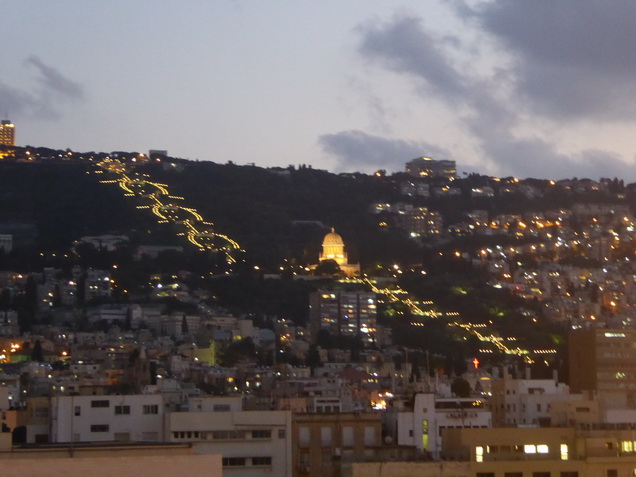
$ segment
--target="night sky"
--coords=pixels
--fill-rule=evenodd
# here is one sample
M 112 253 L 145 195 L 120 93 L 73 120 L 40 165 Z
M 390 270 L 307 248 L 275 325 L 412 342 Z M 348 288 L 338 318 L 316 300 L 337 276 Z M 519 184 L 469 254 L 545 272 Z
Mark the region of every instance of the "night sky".
M 636 56 L 636 3 L 631 0 L 566 1 L 356 0 L 337 1 L 125 0 L 90 2 L 83 0 L 3 1 L 0 58 L 0 117 L 16 123 L 17 144 L 72 149 L 78 151 L 141 151 L 166 148 L 172 157 L 273 166 L 306 164 L 336 172 L 345 171 L 403 170 L 405 161 L 420 155 L 457 160 L 458 171 L 503 176 L 549 178 L 617 176 L 635 182 Z

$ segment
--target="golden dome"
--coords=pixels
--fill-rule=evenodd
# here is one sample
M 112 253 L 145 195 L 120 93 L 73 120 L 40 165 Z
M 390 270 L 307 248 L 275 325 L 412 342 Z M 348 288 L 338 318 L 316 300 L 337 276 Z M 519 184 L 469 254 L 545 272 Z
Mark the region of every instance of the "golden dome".
M 323 242 L 323 246 L 336 245 L 340 245 L 344 246 L 344 242 L 342 238 L 339 234 L 335 233 L 335 229 L 333 227 L 331 232 L 325 235 Z

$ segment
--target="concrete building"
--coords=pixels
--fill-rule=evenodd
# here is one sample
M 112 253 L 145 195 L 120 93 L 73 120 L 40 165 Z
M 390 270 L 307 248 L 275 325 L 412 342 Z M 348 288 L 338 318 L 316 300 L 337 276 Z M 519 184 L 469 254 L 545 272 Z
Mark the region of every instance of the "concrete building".
M 0 250 L 1 250 L 5 253 L 10 253 L 13 249 L 13 235 L 9 234 L 0 234 Z
M 310 295 L 310 322 L 312 339 L 315 340 L 318 330 L 324 329 L 335 335 L 340 335 L 354 337 L 359 337 L 365 342 L 371 342 L 375 341 L 377 307 L 377 298 L 375 293 L 362 291 L 334 291 L 334 292 L 318 290 Z
M 491 384 L 492 395 L 488 401 L 488 407 L 492 413 L 493 427 L 505 427 L 512 426 L 527 427 L 531 426 L 535 427 L 548 425 L 551 418 L 551 407 L 556 401 L 565 402 L 583 401 L 582 394 L 569 394 L 569 386 L 554 379 L 513 379 L 505 369 L 503 379 L 492 379 Z
M 437 160 L 427 157 L 418 157 L 406 163 L 406 172 L 414 177 L 427 178 L 427 177 L 434 178 L 454 179 L 457 175 L 456 162 L 451 160 Z
M 353 463 L 351 475 L 355 477 L 405 477 L 415 475 L 425 477 L 632 477 L 636 466 L 636 451 L 633 430 L 628 429 L 594 430 L 577 430 L 573 428 L 539 428 L 533 429 L 511 428 L 490 428 L 486 429 L 446 429 L 443 434 L 443 460 L 434 462 L 397 462 Z
M 9 146 L 15 146 L 15 125 L 11 121 L 7 120 L 2 120 L 0 123 L 0 145 Z
M 40 446 L 20 447 L 11 445 L 11 433 L 0 433 L 0 465 L 3 477 L 19 477 L 63 475 L 67 477 L 117 477 L 135 475 L 168 475 L 178 477 L 189 477 L 193 475 L 203 475 L 211 477 L 222 477 L 222 459 L 220 455 L 197 455 L 193 447 L 186 444 L 137 445 L 112 443 L 104 445 Z
M 294 476 L 303 477 L 311 477 L 345 475 L 341 472 L 343 467 L 350 466 L 352 462 L 380 457 L 379 451 L 382 446 L 382 434 L 381 417 L 380 413 L 366 412 L 368 413 L 300 414 L 295 414 L 293 424 L 293 454 Z
M 435 458 L 439 458 L 442 450 L 442 434 L 444 429 L 455 428 L 483 428 L 491 426 L 491 413 L 486 408 L 484 401 L 473 398 L 438 398 L 434 393 L 417 393 L 414 398 L 413 411 L 397 413 L 397 443 L 401 446 L 414 446 L 420 453 Z
M 198 410 L 196 402 L 190 412 L 174 412 L 166 414 L 166 442 L 189 442 L 194 445 L 198 454 L 221 454 L 223 458 L 223 475 L 227 477 L 248 475 L 253 476 L 275 476 L 292 477 L 291 444 L 292 419 L 290 411 L 246 411 L 236 410 L 236 404 L 220 398 L 208 398 L 206 403 L 201 403 L 201 410 Z
M 55 443 L 116 441 L 125 442 L 158 442 L 163 439 L 164 429 L 164 405 L 162 395 L 153 394 L 147 395 L 106 395 L 84 396 L 60 396 L 51 398 L 50 427 L 50 435 L 49 442 Z
M 570 389 L 575 393 L 586 391 L 594 391 L 605 407 L 612 408 L 636 408 L 636 369 L 633 364 L 636 360 L 636 330 L 622 329 L 593 328 L 574 330 L 569 334 L 569 361 Z

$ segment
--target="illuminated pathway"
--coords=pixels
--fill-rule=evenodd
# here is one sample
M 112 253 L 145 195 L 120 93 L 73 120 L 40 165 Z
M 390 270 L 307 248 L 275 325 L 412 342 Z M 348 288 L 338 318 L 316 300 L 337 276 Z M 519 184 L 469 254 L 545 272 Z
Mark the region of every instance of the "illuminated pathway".
M 214 232 L 212 223 L 204 221 L 202 216 L 194 209 L 177 205 L 174 201 L 184 199 L 180 197 L 171 196 L 166 185 L 152 182 L 147 179 L 147 175 L 132 173 L 133 177 L 129 176 L 125 165 L 118 160 L 112 159 L 106 159 L 97 165 L 103 169 L 119 175 L 118 179 L 100 181 L 104 183 L 116 183 L 126 192 L 125 196 L 131 196 L 148 200 L 151 204 L 137 206 L 137 208 L 148 208 L 159 219 L 158 223 L 171 223 L 183 226 L 184 231 L 176 234 L 187 237 L 189 242 L 203 251 L 223 252 L 228 263 L 235 263 L 234 253 L 242 251 L 238 243 L 225 235 Z
M 519 347 L 507 346 L 504 341 L 516 342 L 517 338 L 511 337 L 505 338 L 492 334 L 488 334 L 479 330 L 486 328 L 486 324 L 463 323 L 457 320 L 447 325 L 460 328 L 476 337 L 482 342 L 490 342 L 494 348 L 507 355 L 512 355 L 521 356 L 526 363 L 531 364 L 535 362 L 530 355 L 530 351 Z M 408 297 L 408 292 L 399 288 L 378 288 L 368 277 L 360 280 L 369 286 L 373 292 L 384 295 L 392 303 L 402 303 L 407 307 L 413 315 L 420 316 L 426 316 L 432 318 L 449 317 L 453 316 L 459 318 L 459 313 L 455 312 L 437 312 L 433 310 L 422 310 L 418 304 Z M 531 352 L 536 355 L 551 355 L 556 353 L 556 349 L 538 349 Z M 478 350 L 482 353 L 492 354 L 494 350 L 485 348 Z M 433 305 L 432 300 L 420 303 L 424 305 Z M 424 326 L 423 323 L 412 322 L 412 326 Z

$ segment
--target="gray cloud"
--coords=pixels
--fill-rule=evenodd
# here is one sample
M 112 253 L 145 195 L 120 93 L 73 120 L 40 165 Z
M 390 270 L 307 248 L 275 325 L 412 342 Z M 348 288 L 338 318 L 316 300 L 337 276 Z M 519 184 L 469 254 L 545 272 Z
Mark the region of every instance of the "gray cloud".
M 38 58 L 34 56 L 31 56 L 24 62 L 28 65 L 32 65 L 37 69 L 40 74 L 37 79 L 46 92 L 53 92 L 69 98 L 83 98 L 83 92 L 81 86 L 60 74 L 57 70 L 45 64 Z
M 582 177 L 619 176 L 625 165 L 616 154 L 609 151 L 588 150 L 568 155 L 559 152 L 555 145 L 540 138 L 515 133 L 521 122 L 520 117 L 530 109 L 541 112 L 550 120 L 574 115 L 597 114 L 627 117 L 636 111 L 626 92 L 634 88 L 627 80 L 632 70 L 636 73 L 636 54 L 633 59 L 634 66 L 615 64 L 621 62 L 614 59 L 603 59 L 607 68 L 617 74 L 607 73 L 602 66 L 588 64 L 585 54 L 585 31 L 589 28 L 584 19 L 593 17 L 596 10 L 589 1 L 584 1 L 587 11 L 569 19 L 563 17 L 573 10 L 555 2 L 539 2 L 541 13 L 533 12 L 538 3 L 506 1 L 488 3 L 479 10 L 472 10 L 460 2 L 458 10 L 468 20 L 478 20 L 514 54 L 520 53 L 520 60 L 498 67 L 490 77 L 464 71 L 453 61 L 455 49 L 462 45 L 444 38 L 438 38 L 426 30 L 421 19 L 413 16 L 396 16 L 388 22 L 362 25 L 357 29 L 360 39 L 359 53 L 364 58 L 390 71 L 416 80 L 418 91 L 426 100 L 432 97 L 459 112 L 461 132 L 470 134 L 479 144 L 483 157 L 477 159 L 494 174 L 528 177 Z M 559 38 L 566 39 L 568 34 L 557 35 L 559 27 L 570 22 L 581 24 L 565 27 L 581 44 L 560 45 L 555 53 L 549 46 Z M 606 44 L 593 47 L 590 55 L 595 58 L 610 54 L 611 47 Z M 613 45 L 628 34 L 622 20 L 618 31 L 608 43 Z M 601 15 L 602 19 L 592 23 L 596 29 L 605 24 L 610 30 L 608 15 Z M 601 41 L 602 31 L 594 31 L 594 40 Z M 620 2 L 624 9 L 636 12 L 636 8 Z M 636 35 L 631 34 L 629 46 L 636 42 Z M 543 27 L 549 9 L 553 15 Z M 599 90 L 598 97 L 593 97 L 594 90 Z
M 620 177 L 624 176 L 626 164 L 614 152 L 598 150 L 586 150 L 570 155 L 560 154 L 553 145 L 539 138 L 518 138 L 507 134 L 494 140 L 485 139 L 483 148 L 485 153 L 497 161 L 500 175 L 505 176 L 509 175 L 514 176 L 559 179 L 577 177 L 581 178 Z
M 25 86 L 19 88 L 0 82 L 0 112 L 2 116 L 6 115 L 14 119 L 24 117 L 35 117 L 43 119 L 55 119 L 59 117 L 59 108 L 61 104 L 70 100 L 81 100 L 84 96 L 82 87 L 76 83 L 65 77 L 56 70 L 42 62 L 39 58 L 32 56 L 25 60 L 25 65 L 35 67 L 37 87 L 29 88 Z
M 551 117 L 564 118 L 636 119 L 636 105 L 630 100 L 636 92 L 634 81 L 636 73 L 636 38 L 633 27 L 633 20 L 636 16 L 636 3 L 630 0 L 615 0 L 609 3 L 592 0 L 579 0 L 574 8 L 567 2 L 522 2 L 511 0 L 482 3 L 477 9 L 460 8 L 464 18 L 477 20 L 483 29 L 495 37 L 510 55 L 514 63 L 513 71 L 517 79 L 517 92 L 538 112 Z
M 371 135 L 358 130 L 351 130 L 321 136 L 318 141 L 323 150 L 337 158 L 338 162 L 337 170 L 358 170 L 385 169 L 392 171 L 403 170 L 405 162 L 413 158 L 424 155 L 429 155 L 440 158 L 448 158 L 448 153 L 443 149 L 425 142 L 386 138 L 386 137 Z
M 422 27 L 420 18 L 412 16 L 400 15 L 394 17 L 391 21 L 380 24 L 374 23 L 359 26 L 357 30 L 361 37 L 359 52 L 363 57 L 380 62 L 386 68 L 397 73 L 402 73 L 413 75 L 423 81 L 435 93 L 441 95 L 447 100 L 455 100 L 465 95 L 466 91 L 462 78 L 450 64 L 440 44 Z M 450 45 L 457 44 L 447 39 L 445 43 Z

